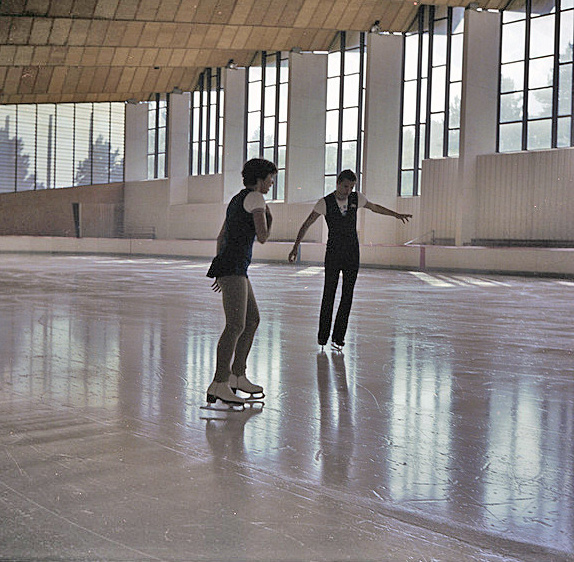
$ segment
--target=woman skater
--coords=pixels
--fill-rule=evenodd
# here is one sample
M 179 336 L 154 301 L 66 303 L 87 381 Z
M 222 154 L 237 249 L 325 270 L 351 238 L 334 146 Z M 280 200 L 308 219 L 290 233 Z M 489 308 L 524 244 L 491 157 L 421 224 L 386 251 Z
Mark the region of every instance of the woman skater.
M 235 393 L 239 390 L 248 394 L 250 399 L 264 398 L 263 388 L 250 382 L 245 374 L 247 358 L 260 320 L 258 308 L 247 272 L 252 256 L 252 249 L 255 238 L 262 244 L 268 240 L 272 217 L 264 198 L 273 184 L 277 169 L 274 163 L 267 160 L 256 158 L 245 163 L 242 172 L 244 188 L 232 198 L 227 208 L 225 221 L 217 239 L 217 253 L 206 276 L 216 279 L 211 287 L 217 292 L 221 291 L 226 324 L 217 346 L 217 358 L 215 376 L 207 391 L 207 403 L 212 404 L 219 400 L 229 406 L 244 406 L 246 400 Z

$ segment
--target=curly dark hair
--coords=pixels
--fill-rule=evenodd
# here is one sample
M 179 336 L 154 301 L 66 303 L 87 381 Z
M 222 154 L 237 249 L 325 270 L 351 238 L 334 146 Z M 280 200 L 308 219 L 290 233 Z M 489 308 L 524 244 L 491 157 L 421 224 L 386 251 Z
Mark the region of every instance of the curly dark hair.
M 358 181 L 357 180 L 357 176 L 352 170 L 348 169 L 347 169 L 340 172 L 337 178 L 337 184 L 347 180 L 354 182 Z
M 242 172 L 244 186 L 252 186 L 256 184 L 258 179 L 264 180 L 270 174 L 277 174 L 277 166 L 271 161 L 259 158 L 253 158 L 245 163 Z

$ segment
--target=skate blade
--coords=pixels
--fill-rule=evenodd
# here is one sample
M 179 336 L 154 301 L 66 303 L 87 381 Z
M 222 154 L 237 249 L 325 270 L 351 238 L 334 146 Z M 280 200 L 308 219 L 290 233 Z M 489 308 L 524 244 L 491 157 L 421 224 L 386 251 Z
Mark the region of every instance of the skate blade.
M 213 404 L 209 403 L 200 407 L 200 409 L 210 411 L 227 413 L 228 412 L 241 412 L 245 410 L 245 403 L 222 403 L 220 400 L 219 403 Z
M 331 344 L 331 350 L 337 353 L 343 353 L 343 346 L 340 346 L 336 344 Z

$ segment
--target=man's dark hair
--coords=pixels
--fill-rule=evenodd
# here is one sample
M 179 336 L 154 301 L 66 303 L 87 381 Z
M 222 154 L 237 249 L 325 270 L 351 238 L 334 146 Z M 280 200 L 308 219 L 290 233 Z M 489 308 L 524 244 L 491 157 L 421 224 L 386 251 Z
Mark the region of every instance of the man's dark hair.
M 346 180 L 353 181 L 351 182 L 355 182 L 357 181 L 357 177 L 355 173 L 351 170 L 347 169 L 340 172 L 337 178 L 337 183 L 340 183 Z
M 275 164 L 268 160 L 258 158 L 254 158 L 245 163 L 242 172 L 244 186 L 251 186 L 256 184 L 258 179 L 264 180 L 270 174 L 277 174 L 277 168 Z

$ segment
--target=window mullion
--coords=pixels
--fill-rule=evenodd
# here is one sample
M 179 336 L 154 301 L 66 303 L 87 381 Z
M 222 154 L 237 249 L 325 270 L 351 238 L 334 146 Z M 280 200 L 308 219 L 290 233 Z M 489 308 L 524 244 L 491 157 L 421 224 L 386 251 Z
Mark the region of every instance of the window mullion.
M 522 150 L 528 150 L 528 124 L 529 102 L 529 91 L 530 59 L 530 45 L 532 5 L 531 4 L 531 0 L 526 0 L 525 40 L 524 76 L 523 93 L 524 91 L 523 100 L 522 133 Z

